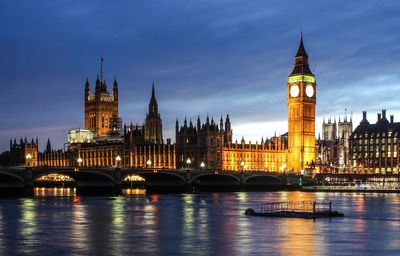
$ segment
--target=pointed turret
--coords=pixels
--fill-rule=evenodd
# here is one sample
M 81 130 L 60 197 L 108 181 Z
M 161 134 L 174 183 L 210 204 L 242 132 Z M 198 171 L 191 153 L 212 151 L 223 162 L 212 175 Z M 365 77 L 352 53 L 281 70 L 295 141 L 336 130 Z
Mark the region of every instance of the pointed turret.
M 308 56 L 307 54 L 304 46 L 302 33 L 301 32 L 300 44 L 297 52 L 295 56 L 295 65 L 293 70 L 290 76 L 295 75 L 313 75 L 309 67 L 308 60 Z
M 113 94 L 115 103 L 118 103 L 118 83 L 116 77 L 115 78 L 113 84 Z
M 51 142 L 50 144 L 50 139 L 48 138 L 46 146 L 46 152 L 49 153 L 52 151 Z
M 198 116 L 197 123 L 197 131 L 200 131 L 201 129 L 201 125 L 200 116 Z
M 152 86 L 152 90 L 151 97 L 149 105 L 149 115 L 152 116 L 158 116 L 158 106 L 155 94 L 155 89 L 154 82 L 153 80 Z
M 88 80 L 88 76 L 85 84 L 85 90 L 90 90 L 90 84 Z
M 225 121 L 225 131 L 230 131 L 231 129 L 231 125 L 229 115 L 228 113 Z
M 155 93 L 155 89 L 154 82 L 153 80 L 152 87 L 152 93 L 151 100 L 157 101 L 156 100 Z

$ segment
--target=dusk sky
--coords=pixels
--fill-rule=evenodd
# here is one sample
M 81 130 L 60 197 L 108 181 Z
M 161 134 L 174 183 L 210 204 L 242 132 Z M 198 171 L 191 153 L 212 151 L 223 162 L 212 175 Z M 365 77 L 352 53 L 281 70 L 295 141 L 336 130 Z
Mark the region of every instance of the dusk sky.
M 151 83 L 155 80 L 156 94 L 163 123 L 164 137 L 175 139 L 174 130 L 176 117 L 182 123 L 184 118 L 196 120 L 198 115 L 204 120 L 207 114 L 217 120 L 229 113 L 235 139 L 255 140 L 287 132 L 286 80 L 292 69 L 302 30 L 305 47 L 309 56 L 310 67 L 316 76 L 317 86 L 317 108 L 316 137 L 321 129 L 322 118 L 343 116 L 346 109 L 354 115 L 355 127 L 359 123 L 362 110 L 367 110 L 369 122 L 376 122 L 376 113 L 382 109 L 395 116 L 395 121 L 400 121 L 400 1 L 392 1 L 237 1 L 233 0 L 203 1 L 178 0 L 168 1 L 137 0 L 121 1 L 10 1 L 0 0 L 0 76 L 1 82 L 0 105 L 0 151 L 8 150 L 10 138 L 38 137 L 41 151 L 48 137 L 55 148 L 61 148 L 66 140 L 68 129 L 83 127 L 84 109 L 84 86 L 87 76 L 93 89 L 96 76 L 100 71 L 100 56 L 104 58 L 104 76 L 110 90 L 115 76 L 119 83 L 119 113 L 124 122 L 143 124 L 151 94 Z

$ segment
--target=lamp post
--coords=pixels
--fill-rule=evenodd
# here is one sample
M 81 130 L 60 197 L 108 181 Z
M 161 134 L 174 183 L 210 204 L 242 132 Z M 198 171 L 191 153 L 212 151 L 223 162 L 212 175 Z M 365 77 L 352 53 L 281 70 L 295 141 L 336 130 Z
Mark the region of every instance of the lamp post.
M 115 159 L 117 164 L 117 168 L 119 168 L 121 160 L 121 158 L 118 154 Z
M 187 158 L 186 162 L 188 170 L 189 168 L 190 170 L 191 159 L 189 158 Z
M 150 169 L 152 164 L 152 162 L 149 158 L 146 163 L 148 168 Z
M 240 164 L 242 172 L 244 171 L 245 164 L 246 163 L 242 160 Z
M 84 160 L 80 157 L 78 157 L 77 162 L 79 167 L 80 167 L 83 161 Z
M 205 166 L 205 164 L 206 163 L 202 162 L 200 164 L 201 169 L 204 170 Z
M 30 166 L 31 158 L 32 160 L 32 155 L 29 153 L 27 153 L 25 157 L 27 161 L 27 165 Z

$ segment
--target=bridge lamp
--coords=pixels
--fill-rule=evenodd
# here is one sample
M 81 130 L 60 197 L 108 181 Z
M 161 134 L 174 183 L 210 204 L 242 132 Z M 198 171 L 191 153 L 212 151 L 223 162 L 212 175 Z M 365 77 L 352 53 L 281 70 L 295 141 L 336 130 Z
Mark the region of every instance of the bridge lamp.
M 245 167 L 245 162 L 243 161 L 242 160 L 240 164 L 242 171 L 243 171 Z
M 83 160 L 80 156 L 77 160 L 79 166 L 81 166 L 81 165 L 83 161 Z
M 117 168 L 118 168 L 121 161 L 121 158 L 118 154 L 115 159 L 117 164 Z
M 189 158 L 187 158 L 186 163 L 188 168 L 189 168 L 191 163 L 191 159 Z
M 149 158 L 146 163 L 149 169 L 150 167 L 151 169 L 152 162 Z
M 200 166 L 203 170 L 205 167 L 205 163 L 203 162 L 201 162 Z
M 26 157 L 25 157 L 27 161 L 29 167 L 30 163 L 31 159 L 32 159 L 32 155 L 30 153 L 26 154 Z

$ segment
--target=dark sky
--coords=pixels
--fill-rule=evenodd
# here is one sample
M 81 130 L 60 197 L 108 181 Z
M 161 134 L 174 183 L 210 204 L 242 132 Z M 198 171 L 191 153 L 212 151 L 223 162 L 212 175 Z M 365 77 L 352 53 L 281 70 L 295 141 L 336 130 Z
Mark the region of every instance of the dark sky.
M 317 78 L 317 133 L 320 129 L 322 118 L 344 116 L 344 110 L 352 111 L 357 125 L 363 110 L 368 110 L 370 122 L 376 122 L 376 112 L 384 108 L 399 121 L 400 115 L 400 1 L 372 1 L 256 1 L 215 0 L 205 1 L 186 0 L 86 1 L 18 1 L 0 1 L 0 77 L 1 81 L 0 106 L 0 151 L 8 149 L 9 138 L 37 136 L 43 149 L 48 137 L 55 147 L 62 148 L 68 129 L 83 127 L 83 92 L 86 76 L 93 85 L 100 68 L 100 56 L 104 57 L 104 76 L 110 88 L 115 75 L 120 85 L 119 110 L 124 122 L 143 123 L 151 93 L 151 82 L 155 81 L 157 98 L 164 128 L 164 137 L 173 137 L 176 117 L 182 122 L 185 117 L 195 120 L 199 114 L 203 121 L 207 114 L 219 120 L 220 116 L 230 114 L 235 138 L 258 139 L 287 131 L 286 82 L 288 74 L 292 69 L 301 31 L 310 60 L 310 66 Z

